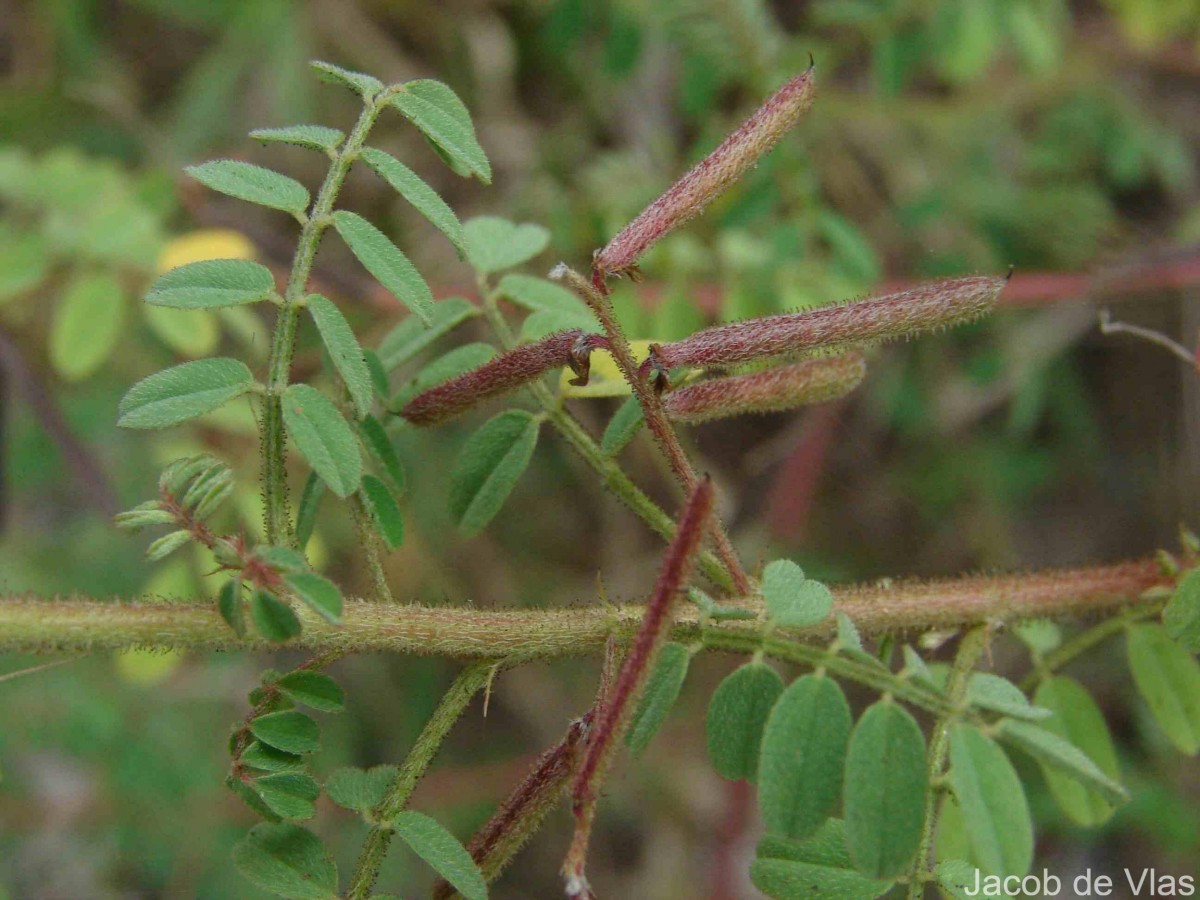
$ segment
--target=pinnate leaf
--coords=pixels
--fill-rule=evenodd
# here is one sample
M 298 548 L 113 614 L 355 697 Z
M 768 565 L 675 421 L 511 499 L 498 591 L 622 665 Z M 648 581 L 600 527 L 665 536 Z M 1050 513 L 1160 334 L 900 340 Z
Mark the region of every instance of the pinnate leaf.
M 465 222 L 468 260 L 477 271 L 487 274 L 510 268 L 527 261 L 542 252 L 549 243 L 549 232 L 540 226 L 532 224 L 517 224 L 498 217 L 480 216 Z
M 434 819 L 417 811 L 407 810 L 398 814 L 394 822 L 395 833 L 420 857 L 468 900 L 486 900 L 487 892 L 486 883 L 477 865 L 459 841 Z
M 303 828 L 288 824 L 260 824 L 251 829 L 248 835 L 233 848 L 233 859 L 240 872 L 258 887 L 291 900 L 334 900 L 337 896 L 337 869 L 332 857 L 315 835 Z
M 275 128 L 257 129 L 249 133 L 250 137 L 264 143 L 280 143 L 302 147 L 332 154 L 344 140 L 344 134 L 338 129 L 325 126 L 303 124 Z
M 431 80 L 417 80 L 405 84 L 388 101 L 417 127 L 444 156 L 457 173 L 475 176 L 485 184 L 490 184 L 492 175 L 490 164 L 477 138 L 468 110 L 452 89 L 443 83 Z
M 452 471 L 449 498 L 450 512 L 459 529 L 468 536 L 478 533 L 499 511 L 528 465 L 537 443 L 540 423 L 527 411 L 511 410 L 496 415 L 470 437 L 462 449 Z
M 645 750 L 661 726 L 677 699 L 688 671 L 691 655 L 685 646 L 676 642 L 669 642 L 662 647 L 654 668 L 650 674 L 631 721 L 626 737 L 626 743 L 632 753 L 636 756 Z
M 905 871 L 920 844 L 927 784 L 924 737 L 914 718 L 895 702 L 884 700 L 875 703 L 865 711 L 851 735 L 846 758 L 844 799 L 847 830 L 847 845 L 856 868 L 862 873 L 874 878 L 891 878 Z
M 466 241 L 462 225 L 453 211 L 431 187 L 413 171 L 393 156 L 378 149 L 367 147 L 360 153 L 363 161 L 414 207 L 432 224 L 450 240 L 461 258 L 465 252 Z
M 215 191 L 252 203 L 296 214 L 302 214 L 307 208 L 310 200 L 309 193 L 302 184 L 292 178 L 262 167 L 236 160 L 223 159 L 185 168 L 189 175 Z
M 706 734 L 709 757 L 718 773 L 731 780 L 746 779 L 752 782 L 756 780 L 763 734 L 768 716 L 784 689 L 783 681 L 775 670 L 762 662 L 751 662 L 740 667 L 724 679 L 712 695 L 706 718 Z
M 260 264 L 244 259 L 216 259 L 199 261 L 180 266 L 163 274 L 154 282 L 144 301 L 152 305 L 185 309 L 194 309 L 227 307 L 256 302 L 268 298 L 275 290 L 274 278 L 269 270 Z
M 229 358 L 214 358 L 187 362 L 153 374 L 135 384 L 123 397 L 118 408 L 120 428 L 160 428 L 169 426 L 206 413 L 251 390 L 255 383 L 251 372 L 243 362 Z
M 1004 752 L 994 741 L 972 726 L 959 724 L 951 728 L 949 779 L 960 810 L 973 857 L 986 874 L 1000 876 L 1023 876 L 1029 871 L 1033 857 L 1033 835 L 1029 810 L 1020 780 Z
M 339 210 L 333 214 L 334 227 L 359 261 L 379 283 L 412 311 L 426 326 L 432 323 L 431 315 L 434 304 L 432 294 L 425 280 L 403 252 L 399 250 L 385 234 L 361 216 L 349 211 Z
M 758 769 L 758 796 L 763 818 L 769 834 L 801 840 L 813 834 L 833 812 L 841 793 L 846 750 L 852 720 L 849 707 L 841 688 L 832 679 L 817 675 L 805 675 L 784 690 L 768 716 L 763 733 Z
M 284 422 L 289 434 L 301 453 L 317 473 L 338 496 L 347 497 L 357 490 L 362 470 L 362 462 L 358 444 L 350 427 L 332 402 L 317 390 L 305 384 L 293 384 L 285 391 L 282 400 Z
M 762 592 L 771 618 L 781 625 L 788 627 L 803 627 L 818 624 L 827 618 L 832 608 L 832 594 L 824 584 L 807 578 L 799 566 L 789 560 L 775 560 L 764 568 L 762 579 Z
M 313 294 L 307 297 L 306 305 L 334 365 L 345 384 L 359 418 L 366 416 L 371 410 L 374 394 L 371 378 L 362 349 L 351 327 L 341 312 L 333 302 L 320 295 Z

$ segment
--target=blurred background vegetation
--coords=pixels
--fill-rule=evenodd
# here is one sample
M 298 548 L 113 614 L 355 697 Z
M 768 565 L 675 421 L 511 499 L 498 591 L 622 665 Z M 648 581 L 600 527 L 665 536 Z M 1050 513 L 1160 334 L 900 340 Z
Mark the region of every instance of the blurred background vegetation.
M 803 413 L 713 424 L 689 433 L 701 464 L 717 477 L 736 540 L 749 562 L 789 554 L 815 576 L 839 581 L 1104 562 L 1170 548 L 1200 498 L 1196 375 L 1152 345 L 1097 334 L 1097 308 L 1193 344 L 1200 325 L 1200 7 L 1192 0 L 790 0 L 306 0 L 9 0 L 0 3 L 0 396 L 3 406 L 0 577 L 6 590 L 185 597 L 214 592 L 200 554 L 149 567 L 140 541 L 113 531 L 110 514 L 150 496 L 160 466 L 205 448 L 238 467 L 238 527 L 258 530 L 257 440 L 248 405 L 160 435 L 116 431 L 115 404 L 129 383 L 165 365 L 231 345 L 242 358 L 265 359 L 267 324 L 242 307 L 215 314 L 148 308 L 136 302 L 155 273 L 190 246 L 245 249 L 280 273 L 289 266 L 296 224 L 186 184 L 181 166 L 222 155 L 268 164 L 314 186 L 325 162 L 306 150 L 256 146 L 249 129 L 307 122 L 347 127 L 357 100 L 310 77 L 306 61 L 318 57 L 392 81 L 435 76 L 466 100 L 497 175 L 491 188 L 455 178 L 399 119 L 381 121 L 375 140 L 430 180 L 463 217 L 487 213 L 548 226 L 553 248 L 528 268 L 540 275 L 560 258 L 582 267 L 593 251 L 782 81 L 817 58 L 819 93 L 814 110 L 741 185 L 645 259 L 646 286 L 617 288 L 632 337 L 676 339 L 706 323 L 828 302 L 925 277 L 1017 269 L 1003 308 L 987 323 L 877 353 L 865 387 L 848 401 Z M 89 658 L 0 684 L 0 897 L 257 897 L 228 862 L 228 848 L 255 819 L 222 785 L 226 736 L 262 668 L 300 659 L 131 654 Z M 597 602 L 597 572 L 610 599 L 636 600 L 650 583 L 661 546 L 556 439 L 543 440 L 530 475 L 485 534 L 465 542 L 453 534 L 445 507 L 446 462 L 480 418 L 425 434 L 393 429 L 409 471 L 406 545 L 386 561 L 394 592 L 405 599 L 503 608 Z M 755 897 L 745 875 L 757 828 L 750 791 L 720 781 L 704 759 L 703 705 L 732 659 L 703 658 L 656 744 L 612 779 L 590 872 L 603 897 Z M 1029 765 L 1042 865 L 1059 874 L 1127 865 L 1195 875 L 1200 852 L 1200 771 L 1168 749 L 1135 699 L 1111 646 L 1077 668 L 1107 711 L 1134 799 L 1102 828 L 1083 832 L 1061 818 Z M 592 697 L 595 663 L 531 666 L 502 676 L 485 719 L 476 707 L 460 724 L 415 800 L 465 837 Z M 454 669 L 447 662 L 363 657 L 334 667 L 351 697 L 347 714 L 329 720 L 318 769 L 401 759 Z M 368 174 L 353 172 L 342 202 L 384 225 L 442 296 L 474 294 L 468 271 L 445 241 Z M 373 346 L 396 323 L 398 309 L 334 242 L 326 242 L 315 276 Z M 495 897 L 556 896 L 566 817 L 553 820 L 495 891 Z M 327 504 L 312 547 L 318 564 L 353 592 L 369 589 L 348 519 Z M 323 801 L 316 828 L 349 865 L 365 829 Z M 671 483 L 646 439 L 624 456 L 642 484 L 673 509 Z M 380 885 L 408 897 L 428 887 L 428 871 L 395 849 Z M 297 371 L 319 378 L 321 355 L 310 334 L 299 346 Z M 580 400 L 575 407 L 598 434 L 614 401 Z M 1022 650 L 999 642 L 993 661 L 999 672 L 1026 666 Z M 37 661 L 9 656 L 0 673 Z

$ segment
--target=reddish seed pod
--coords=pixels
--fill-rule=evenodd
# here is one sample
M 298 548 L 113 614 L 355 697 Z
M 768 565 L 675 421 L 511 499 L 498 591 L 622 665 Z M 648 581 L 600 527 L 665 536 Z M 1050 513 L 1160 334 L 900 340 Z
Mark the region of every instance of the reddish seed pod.
M 772 95 L 754 114 L 715 149 L 669 188 L 610 241 L 593 259 L 593 281 L 600 290 L 604 280 L 611 275 L 636 275 L 635 263 L 651 245 L 670 231 L 699 214 L 709 202 L 735 182 L 769 150 L 812 104 L 814 93 L 814 72 L 811 68 L 790 80 Z
M 643 376 L 676 368 L 726 365 L 817 348 L 836 349 L 850 345 L 894 339 L 975 320 L 991 310 L 1008 279 L 1004 278 L 976 276 L 928 283 L 903 292 L 789 314 L 758 318 L 709 328 L 677 342 L 655 346 L 643 367 Z
M 568 365 L 577 376 L 571 383 L 586 385 L 590 366 L 590 353 L 594 348 L 608 346 L 605 337 L 576 329 L 552 334 L 534 342 L 520 346 L 493 359 L 477 368 L 423 391 L 407 403 L 398 414 L 417 426 L 428 426 L 442 423 L 452 419 L 483 401 L 512 391 L 531 382 L 547 371 Z
M 836 357 L 819 358 L 749 374 L 708 380 L 674 390 L 664 396 L 664 408 L 672 420 L 693 424 L 742 414 L 775 412 L 832 400 L 845 395 L 857 387 L 865 375 L 866 363 L 862 353 L 853 351 Z

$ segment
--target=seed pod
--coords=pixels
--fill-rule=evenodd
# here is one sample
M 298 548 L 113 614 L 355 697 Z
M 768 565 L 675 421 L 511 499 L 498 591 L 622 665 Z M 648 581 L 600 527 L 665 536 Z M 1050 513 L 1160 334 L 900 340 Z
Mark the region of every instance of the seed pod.
M 861 382 L 866 372 L 865 360 L 861 353 L 852 351 L 841 356 L 815 359 L 743 375 L 707 380 L 672 391 L 664 396 L 664 406 L 670 419 L 693 424 L 743 414 L 782 411 L 801 406 L 829 401 L 847 394 Z
M 635 263 L 651 245 L 667 233 L 700 213 L 709 202 L 736 181 L 768 151 L 811 105 L 814 93 L 813 66 L 790 80 L 772 95 L 757 111 L 714 150 L 661 195 L 610 241 L 593 259 L 594 280 L 599 287 L 609 275 L 636 275 Z
M 834 350 L 853 344 L 882 341 L 961 324 L 977 319 L 990 310 L 1008 279 L 976 276 L 928 283 L 903 292 L 789 314 L 758 318 L 709 328 L 680 341 L 654 347 L 643 368 L 643 375 L 665 372 L 673 368 L 726 365 L 817 348 Z
M 576 329 L 552 334 L 534 342 L 520 346 L 491 360 L 477 368 L 423 391 L 407 403 L 398 414 L 417 426 L 429 426 L 450 420 L 484 400 L 507 393 L 529 383 L 547 371 L 568 365 L 578 377 L 571 383 L 587 384 L 591 351 L 608 343 L 603 337 Z

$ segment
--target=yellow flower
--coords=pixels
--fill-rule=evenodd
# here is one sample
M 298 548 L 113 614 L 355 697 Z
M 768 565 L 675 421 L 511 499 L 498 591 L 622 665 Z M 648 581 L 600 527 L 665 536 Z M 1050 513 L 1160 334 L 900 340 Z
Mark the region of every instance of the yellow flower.
M 159 274 L 189 263 L 214 259 L 254 259 L 256 255 L 254 246 L 247 237 L 232 229 L 201 229 L 177 237 L 167 243 L 160 254 L 157 266 Z

